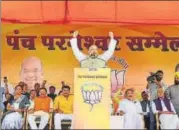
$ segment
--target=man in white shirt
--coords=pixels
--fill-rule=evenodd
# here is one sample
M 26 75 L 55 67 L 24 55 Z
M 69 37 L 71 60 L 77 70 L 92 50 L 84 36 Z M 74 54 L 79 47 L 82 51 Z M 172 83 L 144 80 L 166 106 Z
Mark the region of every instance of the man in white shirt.
M 149 97 L 147 92 L 145 91 L 144 90 L 141 94 L 143 100 L 141 102 L 140 100 L 140 105 L 141 105 L 144 117 L 145 127 L 146 128 L 148 129 L 146 130 L 156 129 L 156 128 L 155 113 L 157 112 L 156 109 L 154 102 L 152 102 L 152 109 L 150 106 L 150 102 L 148 97 Z M 154 119 L 153 122 L 151 122 L 150 118 L 153 118 Z M 152 123 L 153 123 L 152 127 L 150 124 Z M 154 117 L 151 117 L 152 116 Z M 150 128 L 151 127 L 153 128 Z
M 121 116 L 125 116 L 124 117 L 123 129 L 141 129 L 145 128 L 143 127 L 142 114 L 141 116 L 142 112 L 142 109 L 140 105 L 139 106 L 139 102 L 134 103 L 133 96 L 133 89 L 127 89 L 125 93 L 125 99 L 120 102 L 119 106 L 118 111 Z
M 96 45 L 94 45 L 90 46 L 88 51 L 89 55 L 86 55 L 82 53 L 79 49 L 77 43 L 77 39 L 78 33 L 76 30 L 73 34 L 73 38 L 70 41 L 73 52 L 77 60 L 80 62 L 81 66 L 81 67 L 88 68 L 101 68 L 106 67 L 106 62 L 110 59 L 113 54 L 114 53 L 117 42 L 114 38 L 114 34 L 111 32 L 109 32 L 110 39 L 110 43 L 107 51 L 102 54 L 103 55 L 98 55 L 98 50 L 96 49 L 98 49 Z
M 3 92 L 3 97 L 2 101 L 5 102 L 6 100 L 5 94 L 8 93 L 12 95 L 14 95 L 14 88 L 12 84 L 8 83 L 8 81 L 7 77 L 3 77 L 5 78 L 1 81 L 1 87 L 4 88 L 5 92 L 4 94 Z
M 29 96 L 30 99 L 29 100 L 31 105 L 30 105 L 29 109 L 31 109 L 31 106 L 33 109 L 34 105 L 34 100 L 36 96 L 36 91 L 35 90 L 31 90 L 30 93 L 30 98 Z
M 171 101 L 167 98 L 164 96 L 164 92 L 163 88 L 159 88 L 157 92 L 158 96 L 158 98 L 154 100 L 156 107 L 157 110 L 159 114 L 159 118 L 161 123 L 160 127 L 162 128 L 160 129 L 179 129 L 179 120 L 173 105 Z

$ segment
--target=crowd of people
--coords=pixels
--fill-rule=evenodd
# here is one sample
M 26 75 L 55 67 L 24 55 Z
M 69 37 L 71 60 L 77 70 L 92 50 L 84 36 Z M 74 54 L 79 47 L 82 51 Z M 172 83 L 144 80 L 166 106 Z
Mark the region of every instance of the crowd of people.
M 134 90 L 133 88 L 125 90 L 124 98 L 120 103 L 118 109 L 114 114 L 116 114 L 124 117 L 123 128 L 124 129 L 143 129 L 145 128 L 149 130 L 164 129 L 179 129 L 179 72 L 176 72 L 174 78 L 174 84 L 168 87 L 162 82 L 163 76 L 163 71 L 159 70 L 148 79 L 148 83 L 146 89 L 146 90 L 141 93 L 142 100 L 140 101 L 134 99 Z
M 2 129 L 22 129 L 24 125 L 24 112 L 28 113 L 26 119 L 30 128 L 33 129 L 44 129 L 47 125 L 49 121 L 51 112 L 53 115 L 53 119 L 54 129 L 61 129 L 61 122 L 63 119 L 72 120 L 73 108 L 73 95 L 70 94 L 70 86 L 66 85 L 62 81 L 62 86 L 60 91 L 56 94 L 56 86 L 50 86 L 48 91 L 45 86 L 46 82 L 45 80 L 41 86 L 38 82 L 34 85 L 34 89 L 29 90 L 27 84 L 23 82 L 19 82 L 15 87 L 8 83 L 7 77 L 4 77 L 4 80 L 0 87 L 1 91 L 0 90 L 3 101 L 0 105 L 2 112 L 3 110 L 2 125 Z M 124 118 L 122 126 L 123 129 L 143 129 L 145 128 L 154 130 L 159 128 L 164 129 L 179 129 L 179 72 L 176 72 L 174 76 L 174 84 L 170 86 L 165 85 L 162 80 L 164 75 L 163 71 L 159 70 L 155 74 L 151 74 L 151 75 L 148 79 L 148 83 L 145 91 L 141 93 L 142 100 L 140 101 L 134 99 L 135 95 L 134 88 L 126 89 L 124 93 L 124 99 L 120 101 L 117 111 L 114 111 L 111 107 L 111 112 L 113 116 L 120 116 Z M 40 122 L 38 126 L 36 123 L 36 118 L 40 118 Z
M 15 88 L 10 84 L 8 82 L 6 76 L 3 83 L 4 87 L 0 87 L 2 91 L 1 92 L 2 97 L 3 101 L 1 103 L 1 110 L 3 110 L 2 125 L 2 129 L 21 129 L 23 128 L 25 124 L 24 122 L 24 118 L 26 118 L 29 125 L 31 129 L 43 129 L 47 126 L 50 116 L 51 113 L 56 113 L 53 119 L 55 129 L 61 129 L 61 123 L 58 123 L 63 119 L 68 119 L 72 120 L 73 106 L 73 95 L 70 94 L 70 87 L 62 82 L 62 87 L 58 94 L 55 94 L 56 89 L 54 86 L 50 86 L 48 92 L 45 86 L 45 84 L 41 85 L 37 82 L 34 86 L 34 89 L 28 90 L 28 85 L 23 82 L 19 82 L 15 87 Z M 40 122 L 38 126 L 37 126 L 36 122 L 36 118 L 40 118 Z M 25 116 L 24 113 L 28 113 L 26 117 Z

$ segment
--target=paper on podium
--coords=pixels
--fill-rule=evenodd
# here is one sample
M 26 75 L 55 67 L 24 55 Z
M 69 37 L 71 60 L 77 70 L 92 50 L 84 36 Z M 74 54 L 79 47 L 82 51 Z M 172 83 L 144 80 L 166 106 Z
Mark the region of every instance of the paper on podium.
M 73 128 L 76 129 L 110 129 L 110 97 L 110 92 L 111 88 L 110 79 L 110 69 L 108 68 L 99 68 L 94 71 L 91 71 L 87 68 L 75 68 L 74 73 L 74 111 Z

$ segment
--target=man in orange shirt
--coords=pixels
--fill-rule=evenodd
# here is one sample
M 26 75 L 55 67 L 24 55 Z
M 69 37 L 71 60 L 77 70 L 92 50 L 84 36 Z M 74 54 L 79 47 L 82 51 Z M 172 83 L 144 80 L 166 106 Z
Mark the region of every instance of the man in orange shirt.
M 73 106 L 73 97 L 74 96 L 70 95 L 70 87 L 65 85 L 65 86 L 62 87 L 62 94 L 56 97 L 54 103 L 54 110 L 56 113 L 54 119 L 55 117 L 54 121 L 55 125 L 55 129 L 61 129 L 61 120 L 66 119 L 72 120 Z
M 53 101 L 47 96 L 47 92 L 46 88 L 41 88 L 39 92 L 39 94 L 40 96 L 35 98 L 34 101 L 34 105 L 30 106 L 31 109 L 29 111 L 30 114 L 28 116 L 28 121 L 30 125 L 31 129 L 44 129 L 48 122 L 49 118 L 49 112 L 53 112 Z M 38 116 L 39 117 L 41 118 L 39 126 L 39 128 L 37 128 L 37 124 L 36 124 L 35 120 Z

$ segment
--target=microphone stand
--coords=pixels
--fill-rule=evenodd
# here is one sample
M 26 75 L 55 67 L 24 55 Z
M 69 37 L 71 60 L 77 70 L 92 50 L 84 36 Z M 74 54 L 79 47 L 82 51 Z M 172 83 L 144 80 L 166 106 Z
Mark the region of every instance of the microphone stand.
M 24 113 L 24 124 L 23 129 L 29 129 L 27 128 L 26 128 L 27 120 L 27 116 L 29 105 L 26 105 L 25 109 L 23 110 L 25 110 Z

